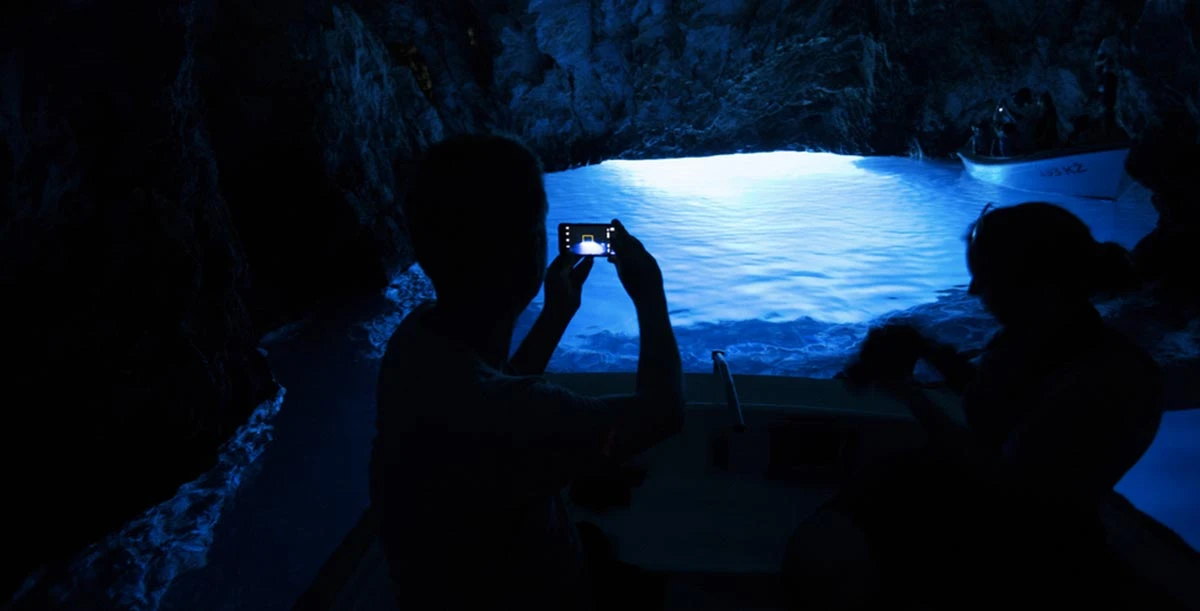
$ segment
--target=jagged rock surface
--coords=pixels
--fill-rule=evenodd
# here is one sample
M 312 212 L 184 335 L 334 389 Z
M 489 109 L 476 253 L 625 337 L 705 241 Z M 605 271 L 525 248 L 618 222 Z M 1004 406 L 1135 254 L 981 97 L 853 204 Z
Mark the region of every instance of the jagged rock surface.
M 968 138 L 970 124 L 990 115 L 996 99 L 1025 86 L 1048 91 L 1055 97 L 1065 132 L 1070 117 L 1089 111 L 1098 83 L 1093 63 L 1104 41 L 1118 53 L 1122 68 L 1120 115 L 1126 130 L 1136 134 L 1165 106 L 1197 101 L 1193 39 L 1199 23 L 1194 7 L 1175 0 L 926 2 L 883 0 L 860 3 L 807 0 L 674 2 L 641 0 L 402 3 L 355 0 L 351 3 L 390 49 L 409 93 L 406 103 L 436 112 L 444 130 L 501 129 L 521 135 L 540 152 L 549 168 L 558 169 L 615 157 L 640 158 L 783 149 L 817 149 L 848 153 L 949 155 Z M 1174 100 L 1162 93 L 1169 87 L 1183 93 Z

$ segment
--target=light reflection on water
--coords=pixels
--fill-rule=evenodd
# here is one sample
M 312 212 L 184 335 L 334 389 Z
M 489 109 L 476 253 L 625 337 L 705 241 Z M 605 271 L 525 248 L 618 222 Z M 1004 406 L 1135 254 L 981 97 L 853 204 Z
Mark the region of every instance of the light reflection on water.
M 658 259 L 688 370 L 705 371 L 710 349 L 726 349 L 735 372 L 823 376 L 835 372 L 873 321 L 902 312 L 944 338 L 967 343 L 980 343 L 992 328 L 990 320 L 962 290 L 969 280 L 964 258 L 963 233 L 988 201 L 1001 206 L 1039 199 L 1064 206 L 1088 223 L 1097 238 L 1132 246 L 1153 227 L 1157 217 L 1144 190 L 1136 189 L 1117 203 L 1024 193 L 972 181 L 957 163 L 784 152 L 651 161 L 614 161 L 545 177 L 550 205 L 547 231 L 554 232 L 560 222 L 605 222 L 619 217 Z M 558 371 L 633 370 L 636 362 L 636 314 L 611 267 L 600 265 L 585 286 L 584 303 L 550 368 Z M 541 296 L 523 319 L 517 336 L 533 321 Z

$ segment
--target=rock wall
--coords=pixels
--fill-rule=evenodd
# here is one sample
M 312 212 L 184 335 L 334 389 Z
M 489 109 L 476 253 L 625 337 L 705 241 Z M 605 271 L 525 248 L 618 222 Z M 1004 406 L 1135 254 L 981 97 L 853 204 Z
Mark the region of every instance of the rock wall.
M 1184 0 L 703 0 L 260 0 L 180 0 L 176 3 L 50 0 L 9 6 L 0 25 L 0 211 L 0 294 L 4 301 L 7 409 L 0 432 L 8 506 L 18 515 L 3 527 L 19 538 L 3 551 L 9 566 L 28 568 L 107 533 L 212 465 L 218 446 L 276 386 L 256 347 L 263 332 L 383 286 L 411 260 L 396 199 L 417 154 L 443 135 L 481 129 L 507 130 L 529 141 L 553 170 L 608 159 L 810 148 L 850 153 L 946 155 L 966 139 L 968 124 L 989 111 L 989 100 L 1024 85 L 1051 90 L 1064 118 L 1082 110 L 1096 84 L 1091 61 L 1105 38 L 1122 60 L 1121 121 L 1134 134 L 1172 108 L 1196 115 L 1198 10 Z M 81 508 L 66 522 L 56 516 L 66 507 Z
M 915 0 L 790 0 L 723 1 L 611 0 L 600 2 L 569 0 L 468 1 L 391 3 L 374 0 L 350 1 L 390 50 L 394 61 L 408 72 L 395 78 L 424 91 L 406 102 L 437 113 L 445 130 L 497 128 L 521 135 L 540 152 L 551 170 L 617 157 L 640 158 L 783 149 L 817 149 L 848 153 L 949 155 L 969 137 L 969 124 L 990 115 L 996 99 L 1024 86 L 1053 93 L 1066 132 L 1070 116 L 1086 112 L 1099 83 L 1092 63 L 1105 39 L 1122 61 L 1121 118 L 1127 130 L 1135 134 L 1167 104 L 1182 103 L 1161 93 L 1169 86 L 1196 102 L 1194 38 L 1198 30 L 1195 4 L 1174 0 L 1012 0 L 919 2 Z
M 328 3 L 192 1 L 169 3 L 135 0 L 120 7 L 92 2 L 51 2 L 8 7 L 0 29 L 0 128 L 0 294 L 3 298 L 4 409 L 0 437 L 6 512 L 0 602 L 43 561 L 58 560 L 120 526 L 214 465 L 219 448 L 261 403 L 275 397 L 277 387 L 257 344 L 265 331 L 366 291 L 378 291 L 408 260 L 402 220 L 394 204 L 393 153 L 408 137 L 405 110 L 399 108 L 381 50 L 352 13 L 335 11 Z

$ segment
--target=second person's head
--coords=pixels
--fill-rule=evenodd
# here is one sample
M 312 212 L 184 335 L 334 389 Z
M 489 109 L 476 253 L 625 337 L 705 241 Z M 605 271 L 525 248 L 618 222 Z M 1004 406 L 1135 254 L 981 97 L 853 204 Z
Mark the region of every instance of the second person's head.
M 1004 325 L 1036 323 L 1087 305 L 1091 297 L 1100 292 L 1132 288 L 1134 277 L 1127 251 L 1116 243 L 1097 243 L 1086 224 L 1064 208 L 1041 202 L 1031 202 L 985 212 L 972 226 L 968 235 L 967 262 L 972 277 L 969 292 L 980 298 L 987 309 Z

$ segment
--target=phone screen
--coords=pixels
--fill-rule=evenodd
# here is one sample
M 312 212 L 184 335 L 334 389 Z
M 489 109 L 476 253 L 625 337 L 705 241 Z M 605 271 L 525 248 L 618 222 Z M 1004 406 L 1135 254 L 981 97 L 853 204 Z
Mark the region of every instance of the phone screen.
M 615 231 L 613 226 L 609 224 L 585 223 L 564 223 L 559 225 L 559 252 L 571 252 L 577 255 L 586 256 L 607 256 L 615 254 L 612 248 L 611 241 Z

